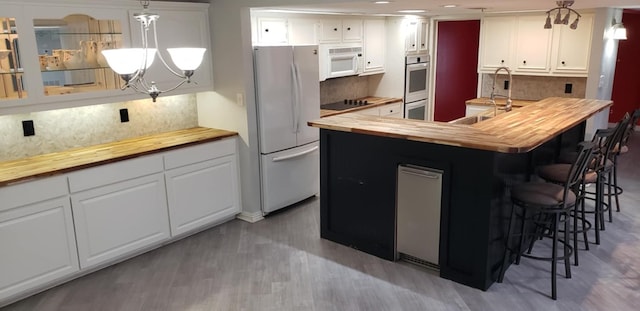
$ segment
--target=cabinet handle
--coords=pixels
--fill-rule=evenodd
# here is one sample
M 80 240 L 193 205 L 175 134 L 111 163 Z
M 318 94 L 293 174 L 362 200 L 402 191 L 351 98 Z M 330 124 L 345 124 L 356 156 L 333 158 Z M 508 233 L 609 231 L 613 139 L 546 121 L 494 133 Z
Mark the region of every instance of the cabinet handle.
M 263 31 L 268 32 L 269 32 L 269 29 L 266 29 Z
M 369 62 L 368 60 L 367 64 L 371 64 L 370 60 Z
M 335 28 L 332 30 L 336 31 L 339 29 Z
M 561 64 L 564 65 L 565 65 L 565 61 L 562 61 Z
M 349 27 L 346 29 L 349 31 L 352 29 Z
M 527 63 L 525 59 L 523 62 L 523 64 L 526 64 Z
M 423 43 L 420 45 L 423 47 L 426 45 Z
M 415 47 L 415 44 L 412 44 L 412 47 Z
M 501 64 L 504 64 L 505 61 L 503 60 L 501 60 Z

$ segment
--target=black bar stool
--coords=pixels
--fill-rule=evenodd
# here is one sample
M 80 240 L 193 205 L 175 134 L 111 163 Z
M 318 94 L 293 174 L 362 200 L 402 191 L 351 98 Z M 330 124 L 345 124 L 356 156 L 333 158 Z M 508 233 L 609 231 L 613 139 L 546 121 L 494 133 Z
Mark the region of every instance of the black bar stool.
M 613 174 L 612 185 L 615 192 L 613 194 L 615 198 L 616 207 L 616 211 L 620 213 L 619 195 L 623 194 L 623 188 L 618 185 L 617 170 L 617 160 L 618 156 L 626 154 L 629 151 L 628 142 L 635 129 L 636 124 L 640 118 L 640 109 L 636 109 L 631 115 L 628 123 L 626 129 L 622 135 L 620 141 L 614 148 L 612 152 L 613 168 Z
M 552 299 L 557 299 L 557 288 L 556 284 L 558 260 L 565 260 L 565 278 L 571 278 L 570 258 L 573 250 L 570 244 L 569 229 L 569 214 L 576 204 L 582 177 L 593 155 L 594 143 L 590 142 L 581 142 L 579 146 L 578 156 L 572 165 L 564 185 L 542 182 L 529 182 L 514 186 L 511 191 L 512 209 L 505 241 L 505 248 L 501 270 L 498 279 L 498 283 L 503 281 L 506 268 L 514 252 L 516 256 L 516 264 L 519 264 L 521 256 L 534 259 L 551 261 L 552 288 L 551 293 Z M 523 245 L 529 243 L 529 250 L 536 240 L 543 237 L 548 237 L 552 239 L 551 257 L 541 257 L 523 253 Z M 510 239 L 516 236 L 520 236 L 519 243 L 515 246 L 516 252 L 510 245 Z M 513 226 L 517 218 L 520 218 L 520 233 L 513 233 Z M 563 255 L 559 257 L 557 253 L 559 242 L 563 245 Z M 563 227 L 564 239 L 559 239 L 559 227 L 562 223 Z M 533 235 L 527 228 L 527 224 L 534 226 Z M 522 208 L 522 214 L 518 215 L 516 208 Z

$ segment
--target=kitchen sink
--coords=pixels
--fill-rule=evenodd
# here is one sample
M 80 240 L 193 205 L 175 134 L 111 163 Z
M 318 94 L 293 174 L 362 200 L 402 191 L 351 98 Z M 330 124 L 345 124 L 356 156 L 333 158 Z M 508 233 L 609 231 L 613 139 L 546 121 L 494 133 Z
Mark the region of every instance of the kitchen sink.
M 453 120 L 448 123 L 457 124 L 461 124 L 470 125 L 483 121 L 487 120 L 493 117 L 492 115 L 474 115 L 472 116 L 464 117 L 454 120 Z

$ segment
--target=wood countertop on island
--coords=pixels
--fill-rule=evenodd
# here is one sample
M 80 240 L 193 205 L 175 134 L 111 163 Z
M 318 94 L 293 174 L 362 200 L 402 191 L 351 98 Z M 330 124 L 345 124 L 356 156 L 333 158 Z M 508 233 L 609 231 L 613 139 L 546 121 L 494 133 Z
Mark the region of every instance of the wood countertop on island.
M 309 122 L 309 126 L 332 130 L 416 141 L 492 151 L 504 153 L 527 153 L 566 130 L 584 121 L 593 115 L 612 105 L 612 101 L 604 100 L 551 97 L 499 115 L 487 120 L 470 125 L 454 124 L 439 122 L 433 122 L 371 116 L 352 113 L 344 113 Z
M 34 178 L 50 176 L 109 163 L 196 144 L 213 141 L 237 135 L 237 133 L 225 130 L 197 127 L 193 128 L 145 136 L 108 143 L 87 147 L 77 148 L 59 152 L 45 154 L 11 161 L 0 162 L 0 186 L 5 186 L 14 183 L 30 180 Z

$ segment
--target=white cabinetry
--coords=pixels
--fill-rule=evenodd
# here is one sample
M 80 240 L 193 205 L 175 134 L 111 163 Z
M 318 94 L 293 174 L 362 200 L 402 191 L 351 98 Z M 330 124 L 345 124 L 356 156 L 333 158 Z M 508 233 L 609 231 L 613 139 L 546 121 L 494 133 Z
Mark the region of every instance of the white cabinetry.
M 2 200 L 0 207 L 0 288 L 0 301 L 28 290 L 40 287 L 71 274 L 79 270 L 75 238 L 66 178 L 63 175 L 4 187 L 0 187 L 0 196 Z
M 532 16 L 522 16 L 518 17 L 516 31 L 517 35 L 516 42 L 514 71 L 519 72 L 540 72 L 545 73 L 550 71 L 550 57 L 552 29 L 545 29 L 541 26 L 541 22 L 545 20 L 545 16 L 539 15 Z
M 80 263 L 82 269 L 92 267 L 131 253 L 169 238 L 169 227 L 163 170 L 162 155 L 142 157 L 87 169 L 69 174 L 69 181 Z
M 237 163 L 235 155 L 236 148 L 235 137 L 223 140 L 185 148 L 167 153 L 165 157 L 167 195 L 169 211 L 171 222 L 171 235 L 175 236 L 198 229 L 225 219 L 232 217 L 240 212 Z
M 542 28 L 547 15 L 497 16 L 484 17 L 482 21 L 478 72 L 493 73 L 499 66 L 506 66 L 512 69 L 512 74 L 534 75 L 583 76 L 587 75 L 593 25 L 593 14 L 587 13 L 580 20 L 580 24 L 576 30 L 570 29 L 568 25 L 553 25 L 553 29 L 546 29 Z
M 320 24 L 316 19 L 298 18 L 289 18 L 287 21 L 288 26 L 289 42 L 287 42 L 291 45 L 318 45 L 318 36 Z
M 328 18 L 320 20 L 320 34 L 319 43 L 331 43 L 354 42 L 361 42 L 363 34 L 362 19 L 348 19 Z
M 384 73 L 385 69 L 385 59 L 386 41 L 385 20 L 381 19 L 377 19 L 373 20 L 364 20 L 364 74 L 369 74 Z
M 586 76 L 588 73 L 588 68 L 593 30 L 594 14 L 582 14 L 578 28 L 573 30 L 566 26 L 554 28 L 554 49 L 552 52 L 552 72 L 561 75 L 568 74 Z
M 494 108 L 484 105 L 478 105 L 466 104 L 465 117 L 469 116 L 478 115 L 478 114 Z
M 160 17 L 156 24 L 159 45 L 158 50 L 170 66 L 175 70 L 179 70 L 174 65 L 166 49 L 176 47 L 197 47 L 206 48 L 202 63 L 191 78 L 194 83 L 186 83 L 172 93 L 180 92 L 182 93 L 212 90 L 212 70 L 210 53 L 208 15 L 208 10 L 186 10 L 177 8 L 172 10 L 166 9 L 153 9 Z M 146 76 L 151 77 L 161 91 L 174 86 L 182 80 L 170 72 L 156 59 L 159 63 L 155 63 L 146 71 Z M 130 10 L 129 12 L 132 23 L 132 46 L 141 46 L 142 38 L 138 25 L 133 18 L 133 14 L 140 13 L 140 10 Z
M 514 39 L 515 18 L 509 17 L 485 17 L 482 21 L 481 37 L 479 70 L 492 72 L 500 66 L 511 66 L 512 43 Z
M 257 37 L 257 45 L 286 45 L 289 41 L 287 32 L 288 28 L 287 25 L 287 21 L 285 18 L 257 17 L 256 19 L 257 29 L 256 33 Z
M 393 103 L 366 109 L 356 110 L 354 113 L 365 115 L 382 116 L 386 117 L 403 118 L 403 105 L 402 101 L 397 103 Z
M 428 48 L 429 20 L 424 19 L 408 20 L 405 41 L 405 52 L 408 54 L 428 54 Z

